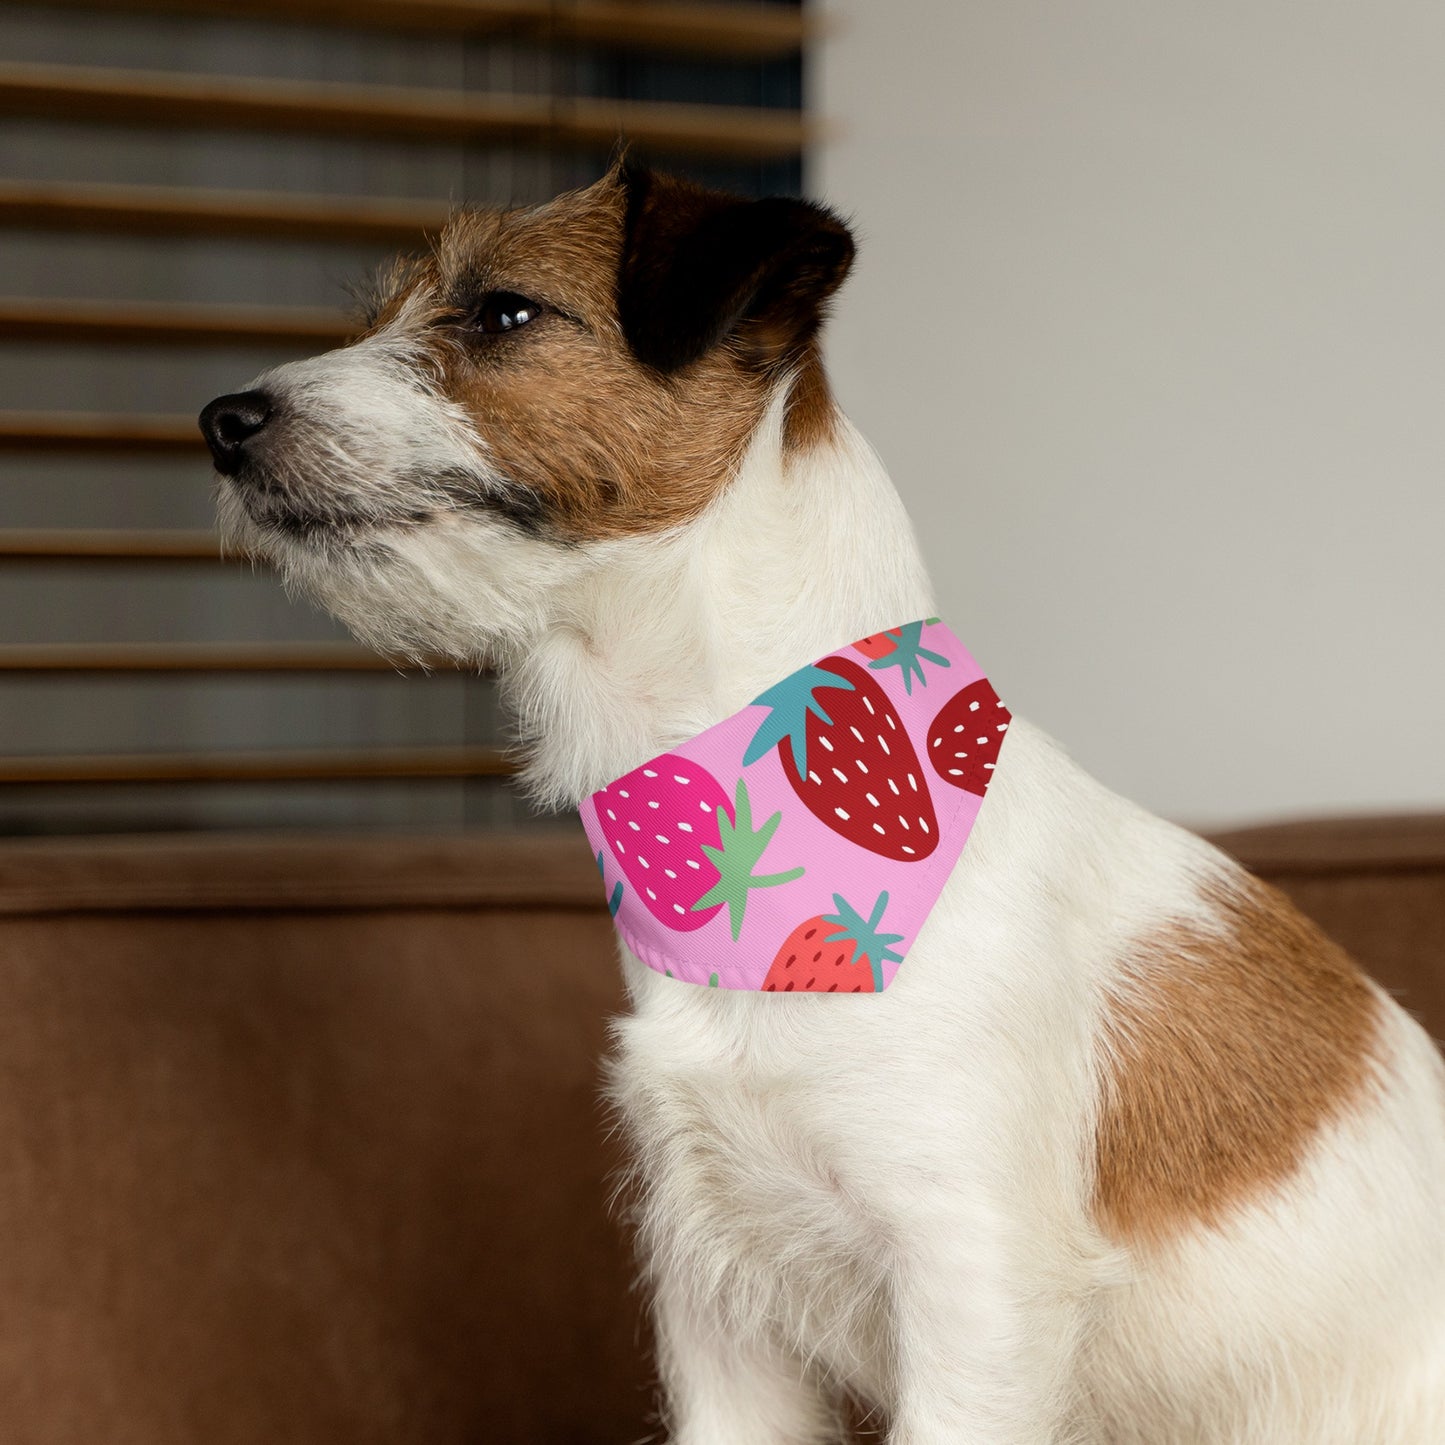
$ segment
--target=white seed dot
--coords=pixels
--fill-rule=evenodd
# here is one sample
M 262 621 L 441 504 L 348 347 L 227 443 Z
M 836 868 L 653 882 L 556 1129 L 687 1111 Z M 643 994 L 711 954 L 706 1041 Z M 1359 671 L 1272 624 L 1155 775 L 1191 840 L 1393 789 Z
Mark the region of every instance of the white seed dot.
M 916 856 L 915 850 L 911 847 L 905 846 L 900 850 L 904 853 L 909 855 Z
M 691 833 L 694 831 L 692 825 L 686 822 L 679 821 L 677 826 L 682 832 Z
M 907 776 L 909 784 L 913 791 L 918 791 L 918 784 L 915 775 L 910 772 Z
M 885 718 L 888 725 L 891 730 L 896 730 L 897 726 L 895 719 L 890 713 Z
M 850 731 L 859 742 L 861 743 L 865 741 L 864 737 L 860 730 L 855 726 L 850 725 Z
M 931 746 L 934 748 L 940 747 L 942 741 L 942 737 L 935 737 L 932 741 Z
M 710 813 L 711 810 L 706 802 L 701 802 L 699 806 L 701 811 L 705 813 Z
M 608 820 L 617 821 L 615 812 L 608 808 L 607 812 Z
M 645 868 L 651 867 L 647 859 L 638 854 L 638 861 L 641 866 Z
M 690 784 L 690 779 L 679 775 L 673 775 L 673 781 L 679 785 L 686 786 Z
M 817 785 L 821 785 L 821 777 L 814 771 L 810 771 L 808 775 L 810 781 Z
M 1008 729 L 1009 724 L 1006 722 L 998 725 L 996 731 L 1003 732 Z
M 882 748 L 885 755 L 891 755 L 891 750 L 888 745 L 887 740 L 880 734 L 878 738 L 879 743 Z
M 910 830 L 910 825 L 906 816 L 899 814 L 899 822 L 905 830 Z
M 954 734 L 962 733 L 965 729 L 964 724 L 958 724 L 953 729 Z
M 672 880 L 676 880 L 677 876 L 676 872 L 670 869 L 664 869 L 665 876 Z
M 817 740 L 825 749 L 831 752 L 835 750 L 832 743 L 826 736 L 819 736 Z
M 872 806 L 876 807 L 880 806 L 877 798 L 873 793 L 869 792 L 865 794 L 865 796 Z
M 888 786 L 895 796 L 900 795 L 900 791 L 895 781 L 891 777 L 888 780 Z
M 841 782 L 846 784 L 848 780 L 846 775 L 842 771 L 835 767 L 831 769 L 831 770 L 836 778 Z
M 666 836 L 658 834 L 660 835 L 655 835 L 656 841 L 664 846 L 670 846 L 670 841 Z
M 835 807 L 834 812 L 839 818 L 845 821 L 849 820 L 850 814 L 841 807 Z
M 991 762 L 987 762 L 983 765 L 986 770 L 992 770 L 995 768 L 995 764 Z
M 635 821 L 629 820 L 628 826 L 635 831 L 640 831 L 640 825 Z
M 862 773 L 866 775 L 869 770 L 861 759 L 857 759 L 854 764 L 859 770 Z
M 679 904 L 674 903 L 673 907 L 675 912 L 680 915 L 685 912 L 684 908 Z
M 656 778 L 658 775 L 655 770 L 647 769 L 643 769 L 644 776 L 648 778 Z
M 963 770 L 956 768 L 948 769 L 948 774 L 955 777 L 963 775 Z
M 620 839 L 614 841 L 614 848 L 617 853 L 621 854 L 625 854 L 625 847 Z
M 920 818 L 919 823 L 921 830 L 926 834 L 930 832 L 930 830 L 926 819 Z
M 648 807 L 655 809 L 660 807 L 660 802 L 657 800 L 649 800 Z
M 625 799 L 629 798 L 630 794 L 625 790 L 619 790 L 619 796 Z
M 874 706 L 869 698 L 865 697 L 863 700 L 866 708 L 871 715 L 876 715 Z
M 687 862 L 687 866 L 693 869 L 700 869 L 700 864 L 695 860 L 688 859 Z
M 657 901 L 657 895 L 650 888 L 645 890 L 649 898 L 654 901 Z
M 874 831 L 881 835 L 885 835 L 885 830 L 882 825 L 875 823 L 871 826 L 873 826 Z

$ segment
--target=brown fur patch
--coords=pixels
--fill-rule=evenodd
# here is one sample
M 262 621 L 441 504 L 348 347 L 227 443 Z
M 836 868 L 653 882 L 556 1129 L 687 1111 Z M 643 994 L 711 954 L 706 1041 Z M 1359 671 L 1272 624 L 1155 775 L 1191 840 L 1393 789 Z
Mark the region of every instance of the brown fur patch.
M 791 452 L 804 452 L 831 441 L 835 434 L 838 416 L 835 402 L 816 345 L 810 345 L 797 372 L 786 410 L 784 437 L 785 449 Z
M 555 534 L 574 540 L 598 539 L 667 529 L 693 519 L 728 483 L 767 405 L 768 383 L 725 343 L 676 376 L 661 376 L 631 355 L 618 322 L 616 292 L 624 202 L 614 178 L 532 210 L 461 212 L 444 231 L 433 263 L 415 272 L 404 296 L 388 301 L 385 314 L 426 344 L 445 393 L 471 414 L 493 465 L 507 480 L 536 499 L 538 514 Z M 467 309 L 489 291 L 516 291 L 547 308 L 527 326 L 500 337 L 469 336 L 463 323 Z
M 1190 922 L 1175 923 L 1143 941 L 1130 968 L 1131 981 L 1113 998 L 1105 1024 L 1105 1072 L 1096 1144 L 1095 1215 L 1108 1232 L 1127 1241 L 1157 1244 L 1193 1225 L 1219 1226 L 1229 1212 L 1283 1184 L 1299 1167 L 1319 1130 L 1366 1096 L 1373 1072 L 1373 1047 L 1380 1023 L 1378 998 L 1353 963 L 1275 890 L 1241 873 L 1237 885 L 1212 897 L 1221 926 L 1217 933 Z

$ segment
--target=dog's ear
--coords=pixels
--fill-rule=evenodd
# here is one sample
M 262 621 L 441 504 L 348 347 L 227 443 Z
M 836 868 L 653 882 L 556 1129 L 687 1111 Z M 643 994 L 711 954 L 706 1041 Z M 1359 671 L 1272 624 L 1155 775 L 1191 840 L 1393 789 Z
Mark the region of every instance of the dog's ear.
M 627 342 L 640 361 L 666 374 L 698 359 L 726 338 L 735 335 L 754 359 L 768 365 L 791 360 L 820 327 L 829 297 L 843 281 L 855 255 L 853 239 L 843 221 L 822 206 L 787 198 L 748 200 L 701 188 L 684 181 L 637 166 L 624 158 L 614 171 L 626 198 L 623 244 L 618 279 L 619 316 Z

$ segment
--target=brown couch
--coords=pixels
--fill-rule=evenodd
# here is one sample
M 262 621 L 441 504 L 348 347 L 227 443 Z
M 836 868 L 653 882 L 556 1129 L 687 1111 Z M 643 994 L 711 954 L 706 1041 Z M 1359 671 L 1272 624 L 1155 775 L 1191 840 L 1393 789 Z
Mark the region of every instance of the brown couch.
M 580 832 L 552 836 L 346 839 L 183 837 L 0 843 L 0 1437 L 9 1445 L 358 1445 L 497 1441 L 621 1445 L 654 1428 L 645 1341 L 622 1236 L 603 1208 L 614 1160 L 596 1095 L 607 1017 L 621 1004 L 607 915 Z M 1308 822 L 1232 833 L 1219 841 L 1287 890 L 1440 1033 L 1445 1032 L 1445 817 Z

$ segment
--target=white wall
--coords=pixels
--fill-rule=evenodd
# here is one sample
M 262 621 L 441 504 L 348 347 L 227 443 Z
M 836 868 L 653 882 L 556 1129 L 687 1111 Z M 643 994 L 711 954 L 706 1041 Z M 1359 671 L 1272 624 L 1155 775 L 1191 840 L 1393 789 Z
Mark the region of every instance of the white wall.
M 835 27 L 813 72 L 811 102 L 842 131 L 810 171 L 811 188 L 855 219 L 862 254 L 833 320 L 828 353 L 839 398 L 883 454 L 916 519 L 949 618 L 1015 708 L 1053 732 L 1095 775 L 1164 814 L 1201 824 L 1330 811 L 1445 807 L 1445 5 L 1387 0 L 1089 0 L 824 0 Z

